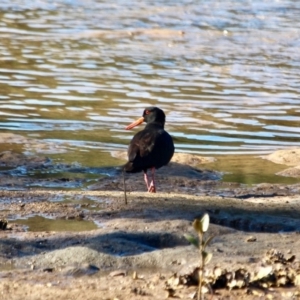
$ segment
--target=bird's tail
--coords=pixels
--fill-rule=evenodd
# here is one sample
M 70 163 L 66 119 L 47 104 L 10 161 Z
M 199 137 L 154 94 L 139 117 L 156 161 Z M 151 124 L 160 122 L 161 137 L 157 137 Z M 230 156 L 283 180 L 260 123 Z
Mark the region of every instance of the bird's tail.
M 129 161 L 123 166 L 123 170 L 126 172 L 130 172 L 131 171 L 133 167 L 133 163 Z

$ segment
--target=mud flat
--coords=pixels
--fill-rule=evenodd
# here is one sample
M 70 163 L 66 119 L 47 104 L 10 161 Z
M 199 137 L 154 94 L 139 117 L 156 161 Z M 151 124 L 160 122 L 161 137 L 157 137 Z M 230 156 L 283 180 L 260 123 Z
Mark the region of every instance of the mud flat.
M 261 296 L 276 299 L 291 299 L 298 296 L 298 262 L 300 255 L 300 208 L 299 185 L 262 184 L 247 186 L 236 183 L 225 183 L 220 181 L 221 173 L 191 165 L 196 158 L 190 159 L 189 166 L 178 158 L 158 176 L 159 189 L 164 192 L 149 194 L 145 192 L 142 174 L 128 177 L 128 205 L 124 204 L 121 175 L 117 170 L 115 177 L 105 177 L 81 190 L 70 190 L 37 188 L 27 184 L 35 178 L 22 177 L 8 172 L 2 174 L 0 197 L 1 220 L 8 220 L 7 228 L 0 231 L 0 294 L 4 299 L 162 299 L 173 296 L 184 299 L 193 299 L 197 287 L 180 281 L 184 276 L 188 276 L 198 265 L 197 249 L 190 245 L 183 236 L 188 233 L 194 234 L 192 223 L 194 219 L 208 213 L 211 219 L 209 233 L 216 236 L 208 248 L 214 257 L 207 267 L 209 272 L 217 269 L 235 272 L 242 270 L 257 275 L 266 265 L 266 252 L 278 258 L 272 260 L 270 269 L 264 281 L 269 282 L 273 271 L 281 264 L 294 270 L 294 280 L 269 283 L 264 287 L 258 285 L 230 291 L 225 288 L 216 289 L 213 299 L 256 299 Z M 48 160 L 34 160 L 35 168 L 40 164 L 49 166 Z M 4 179 L 10 180 L 9 189 Z M 19 183 L 14 191 L 15 179 Z

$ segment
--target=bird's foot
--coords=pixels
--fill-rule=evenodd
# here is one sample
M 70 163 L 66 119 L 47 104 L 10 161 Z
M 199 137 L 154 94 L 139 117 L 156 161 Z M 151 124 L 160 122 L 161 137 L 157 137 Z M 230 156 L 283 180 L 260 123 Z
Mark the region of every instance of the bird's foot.
M 151 184 L 149 188 L 148 187 L 148 192 L 152 193 L 156 193 L 156 189 L 154 185 Z

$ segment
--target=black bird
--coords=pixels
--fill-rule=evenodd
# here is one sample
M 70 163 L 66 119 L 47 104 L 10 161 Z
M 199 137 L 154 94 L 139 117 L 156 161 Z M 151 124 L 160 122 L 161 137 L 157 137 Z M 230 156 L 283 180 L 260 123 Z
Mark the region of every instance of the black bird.
M 126 127 L 126 131 L 144 122 L 148 123 L 143 130 L 135 134 L 129 145 L 128 152 L 128 162 L 124 165 L 124 170 L 129 173 L 144 172 L 144 179 L 146 183 L 148 192 L 156 193 L 155 181 L 154 177 L 156 169 L 168 164 L 174 153 L 174 146 L 172 138 L 164 129 L 165 121 L 165 115 L 163 111 L 157 107 L 148 107 L 143 111 L 143 116 Z M 152 175 L 152 179 L 150 185 L 147 172 L 148 169 L 151 169 Z

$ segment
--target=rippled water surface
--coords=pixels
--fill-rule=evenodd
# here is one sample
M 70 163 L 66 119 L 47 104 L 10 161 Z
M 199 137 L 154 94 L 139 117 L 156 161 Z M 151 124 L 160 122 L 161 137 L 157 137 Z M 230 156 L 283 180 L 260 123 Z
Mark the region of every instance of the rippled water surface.
M 177 151 L 208 155 L 227 154 L 257 154 L 268 153 L 276 149 L 300 145 L 300 50 L 300 2 L 259 0 L 247 1 L 154 1 L 42 0 L 1 0 L 0 6 L 0 127 L 2 132 L 9 132 L 37 139 L 47 145 L 43 150 L 64 161 L 74 161 L 87 165 L 107 165 L 120 163 L 109 155 L 110 150 L 125 149 L 134 132 L 124 130 L 125 125 L 140 116 L 145 106 L 156 105 L 164 109 L 167 115 L 166 129 L 174 136 Z

